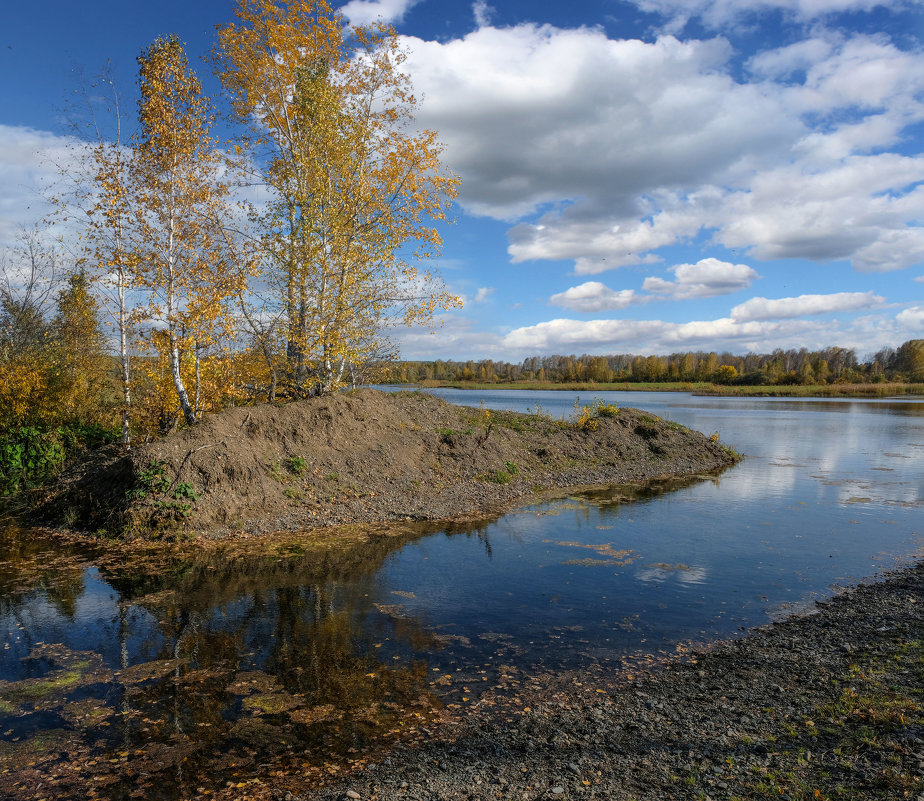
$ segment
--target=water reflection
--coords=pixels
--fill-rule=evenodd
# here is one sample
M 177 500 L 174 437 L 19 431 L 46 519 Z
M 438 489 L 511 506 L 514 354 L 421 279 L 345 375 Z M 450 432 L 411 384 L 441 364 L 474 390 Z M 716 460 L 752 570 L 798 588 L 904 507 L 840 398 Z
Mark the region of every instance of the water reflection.
M 46 542 L 6 532 L 2 621 L 5 632 L 1 685 L 0 790 L 5 797 L 30 797 L 37 786 L 53 787 L 56 798 L 85 798 L 90 786 L 115 799 L 141 792 L 145 798 L 178 798 L 255 771 L 256 764 L 284 769 L 296 755 L 317 769 L 352 758 L 371 742 L 419 725 L 441 706 L 427 683 L 426 663 L 412 655 L 441 648 L 443 643 L 414 618 L 378 603 L 376 572 L 388 555 L 425 531 L 413 531 L 394 536 L 368 536 L 334 549 L 304 548 L 299 543 L 280 543 L 270 554 L 241 552 L 181 553 L 151 561 L 124 551 L 116 555 L 62 553 L 63 570 Z M 62 607 L 56 581 L 61 581 L 71 602 Z
M 707 578 L 708 570 L 705 566 L 692 566 L 681 563 L 677 564 L 656 563 L 650 566 L 637 571 L 635 576 L 642 582 L 663 582 L 669 580 L 674 580 L 683 584 L 704 584 Z
M 65 548 L 33 531 L 0 533 L 0 796 L 18 800 L 42 792 L 55 798 L 132 797 L 175 799 L 281 772 L 306 780 L 368 755 L 391 738 L 423 736 L 432 717 L 464 708 L 486 690 L 514 694 L 522 674 L 541 670 L 618 668 L 635 653 L 671 652 L 684 642 L 732 635 L 829 592 L 830 584 L 858 579 L 920 553 L 920 508 L 924 494 L 924 404 L 728 400 L 661 393 L 613 397 L 723 438 L 749 457 L 727 473 L 635 489 L 605 488 L 549 500 L 489 522 L 438 528 L 354 529 L 328 541 L 294 537 L 264 542 L 150 550 Z M 518 394 L 515 403 L 553 409 L 552 399 Z M 574 395 L 554 394 L 563 414 L 571 413 Z M 486 397 L 486 404 L 512 405 L 509 394 Z
M 0 666 L 0 789 L 6 798 L 28 798 L 39 787 L 52 787 L 56 798 L 85 798 L 91 788 L 108 798 L 182 798 L 260 772 L 297 770 L 302 778 L 363 758 L 369 749 L 398 736 L 412 737 L 445 706 L 460 708 L 489 687 L 515 690 L 516 663 L 533 664 L 551 641 L 573 638 L 586 627 L 576 622 L 567 590 L 573 570 L 623 570 L 640 557 L 593 521 L 697 481 L 686 480 L 637 489 L 611 488 L 559 499 L 492 523 L 338 533 L 336 541 L 281 539 L 267 543 L 145 549 L 143 545 L 109 549 L 65 546 L 36 532 L 7 530 L 2 535 L 0 627 L 5 634 Z M 475 586 L 495 569 L 508 574 L 511 546 L 543 557 L 529 560 L 526 571 L 548 572 L 537 618 L 534 598 L 511 600 L 514 589 L 532 596 L 532 581 L 505 583 L 503 602 L 495 604 Z M 589 526 L 597 534 L 593 541 L 538 539 L 537 532 L 563 530 L 579 535 Z M 570 663 L 591 644 L 581 637 L 558 652 L 556 663 Z M 594 643 L 598 659 L 615 658 L 621 649 L 606 636 Z M 432 577 L 461 568 L 462 575 L 434 587 Z M 646 627 L 607 623 L 606 631 L 639 632 Z M 393 574 L 414 563 L 416 576 Z M 473 604 L 486 615 L 458 613 Z

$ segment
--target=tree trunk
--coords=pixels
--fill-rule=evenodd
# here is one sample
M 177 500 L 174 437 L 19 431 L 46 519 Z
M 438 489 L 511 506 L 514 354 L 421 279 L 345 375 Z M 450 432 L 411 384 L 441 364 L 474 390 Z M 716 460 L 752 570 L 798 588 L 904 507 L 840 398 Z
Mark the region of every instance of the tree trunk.
M 195 394 L 194 411 L 197 417 L 201 414 L 200 399 L 201 401 L 201 380 L 200 357 L 200 346 L 197 340 L 195 346 Z
M 180 372 L 180 361 L 179 344 L 172 326 L 169 331 L 170 359 L 170 364 L 173 381 L 182 410 L 187 424 L 191 426 L 197 424 L 197 419 L 195 411 L 191 403 Z
M 196 424 L 197 419 L 182 378 L 180 361 L 179 344 L 176 334 L 175 307 L 176 300 L 175 296 L 174 275 L 175 269 L 174 258 L 174 235 L 175 221 L 171 212 L 170 221 L 170 229 L 168 242 L 167 271 L 167 323 L 169 340 L 170 360 L 170 365 L 174 386 L 187 424 L 191 426 Z
M 131 447 L 130 426 L 129 413 L 131 402 L 130 371 L 130 359 L 127 344 L 127 320 L 125 296 L 125 274 L 124 267 L 120 266 L 118 270 L 118 296 L 119 302 L 118 321 L 120 340 L 121 377 L 123 401 L 122 410 L 122 444 L 128 451 Z

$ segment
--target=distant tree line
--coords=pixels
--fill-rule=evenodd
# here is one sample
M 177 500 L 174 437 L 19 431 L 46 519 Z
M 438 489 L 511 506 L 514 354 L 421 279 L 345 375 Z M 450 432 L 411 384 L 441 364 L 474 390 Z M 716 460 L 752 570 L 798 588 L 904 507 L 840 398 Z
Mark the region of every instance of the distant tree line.
M 709 382 L 728 385 L 819 385 L 837 383 L 924 382 L 924 338 L 906 341 L 898 349 L 885 347 L 861 363 L 853 349 L 830 347 L 815 351 L 803 349 L 776 350 L 767 354 L 749 353 L 743 356 L 725 352 L 680 352 L 667 355 L 557 355 L 528 357 L 519 363 L 488 360 L 468 361 L 439 360 L 431 361 L 402 361 L 383 366 L 383 377 L 393 383 L 417 383 L 426 381 L 504 383 L 528 381 L 558 383 L 585 382 L 602 383 L 625 382 Z

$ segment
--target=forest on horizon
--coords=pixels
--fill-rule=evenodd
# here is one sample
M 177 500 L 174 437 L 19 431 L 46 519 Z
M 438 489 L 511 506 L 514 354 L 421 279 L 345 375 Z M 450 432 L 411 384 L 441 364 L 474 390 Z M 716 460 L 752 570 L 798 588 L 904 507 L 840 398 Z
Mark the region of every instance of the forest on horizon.
M 707 382 L 725 385 L 768 386 L 880 383 L 924 383 L 924 339 L 912 339 L 895 348 L 884 347 L 860 362 L 854 349 L 833 346 L 814 351 L 805 349 L 778 349 L 766 354 L 737 355 L 727 352 L 679 352 L 668 355 L 554 355 L 529 357 L 518 363 L 490 360 L 468 360 L 400 361 L 380 365 L 380 380 L 386 383 L 417 383 L 429 381 L 496 383 L 537 382 L 565 383 L 662 382 Z

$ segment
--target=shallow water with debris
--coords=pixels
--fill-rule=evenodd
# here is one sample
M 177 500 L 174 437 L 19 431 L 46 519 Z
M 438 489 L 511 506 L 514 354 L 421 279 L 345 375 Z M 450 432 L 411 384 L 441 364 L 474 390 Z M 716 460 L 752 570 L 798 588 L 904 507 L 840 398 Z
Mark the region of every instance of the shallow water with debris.
M 709 434 L 715 431 L 748 458 L 719 476 L 645 487 L 600 489 L 535 505 L 479 525 L 356 528 L 332 542 L 311 542 L 295 534 L 270 541 L 149 552 L 64 548 L 36 532 L 8 530 L 0 543 L 0 792 L 10 798 L 185 798 L 295 769 L 311 777 L 357 762 L 391 739 L 412 737 L 434 716 L 464 708 L 489 688 L 513 695 L 530 674 L 578 668 L 599 676 L 687 650 L 692 644 L 734 635 L 920 555 L 924 498 L 924 402 L 698 398 L 676 393 L 598 393 L 599 399 L 639 407 Z M 576 398 L 570 393 L 440 391 L 453 402 L 568 415 Z

